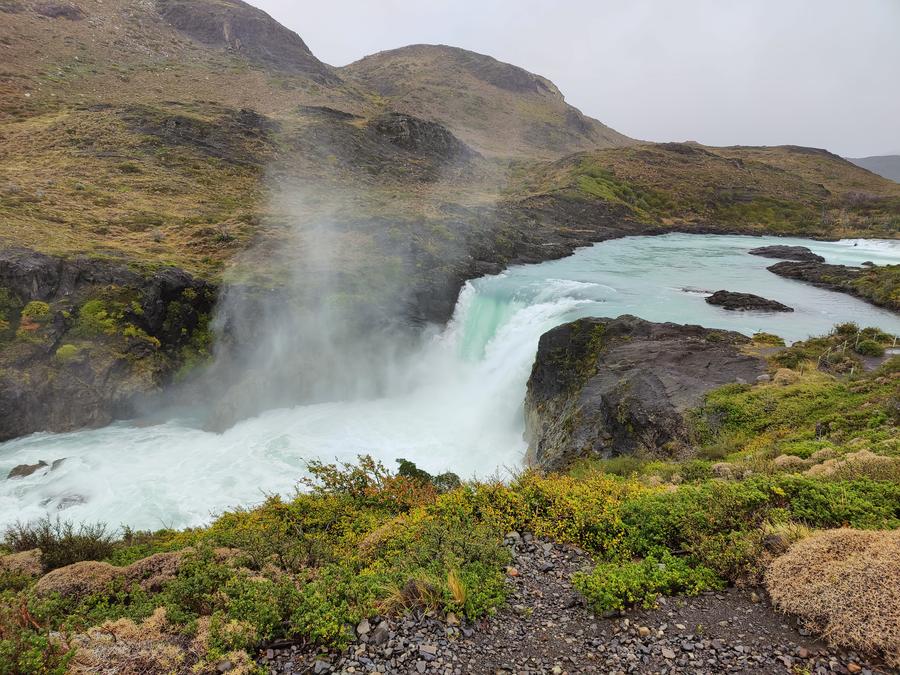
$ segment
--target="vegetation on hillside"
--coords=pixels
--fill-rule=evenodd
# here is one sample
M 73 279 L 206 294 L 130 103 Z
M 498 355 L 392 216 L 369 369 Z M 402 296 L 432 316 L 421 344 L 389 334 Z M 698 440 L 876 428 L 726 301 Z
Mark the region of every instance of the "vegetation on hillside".
M 588 201 L 600 200 L 623 207 L 634 220 L 663 228 L 736 231 L 751 233 L 790 234 L 816 237 L 867 236 L 895 237 L 900 231 L 900 186 L 868 172 L 828 152 L 788 146 L 768 148 L 739 147 L 712 148 L 693 143 L 668 143 L 652 145 L 647 144 L 581 153 L 548 164 L 521 168 L 517 176 L 517 190 L 523 194 L 553 194 L 561 198 Z
M 887 265 L 875 267 L 865 271 L 859 278 L 851 283 L 857 294 L 875 304 L 900 312 L 900 265 Z

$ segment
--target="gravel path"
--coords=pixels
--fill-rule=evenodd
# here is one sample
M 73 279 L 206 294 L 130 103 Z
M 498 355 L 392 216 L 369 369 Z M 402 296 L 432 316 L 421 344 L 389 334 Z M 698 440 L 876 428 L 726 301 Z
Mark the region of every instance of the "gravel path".
M 369 673 L 454 674 L 482 673 L 492 675 L 602 673 L 683 673 L 698 674 L 741 673 L 810 675 L 896 673 L 853 654 L 829 649 L 779 614 L 754 592 L 732 589 L 691 598 L 664 598 L 657 609 L 632 611 L 624 616 L 600 618 L 587 609 L 569 581 L 574 572 L 591 567 L 590 558 L 578 549 L 514 534 L 506 539 L 514 554 L 513 567 L 508 569 L 509 603 L 494 616 L 474 625 L 460 625 L 452 615 L 445 619 L 419 614 L 402 619 L 365 620 L 357 627 L 358 641 L 342 653 L 314 654 L 290 644 L 263 650 L 259 660 L 273 674 Z

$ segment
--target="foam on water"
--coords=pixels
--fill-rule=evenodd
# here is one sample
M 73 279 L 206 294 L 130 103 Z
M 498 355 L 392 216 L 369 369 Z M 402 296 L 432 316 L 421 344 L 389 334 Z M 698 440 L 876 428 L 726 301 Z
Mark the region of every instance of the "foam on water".
M 628 313 L 646 318 L 732 329 L 749 334 L 759 330 L 776 333 L 791 341 L 826 332 L 837 322 L 854 321 L 900 334 L 900 317 L 852 298 L 779 277 L 764 269 L 775 261 L 746 254 L 748 248 L 775 243 L 806 245 L 833 263 L 856 264 L 869 260 L 880 264 L 900 262 L 898 242 L 815 242 L 791 239 L 688 235 L 617 239 L 581 250 L 567 259 L 516 268 L 468 283 L 462 291 L 451 323 L 409 360 L 394 394 L 378 399 L 324 403 L 270 411 L 240 423 L 221 435 L 205 432 L 180 419 L 153 426 L 120 423 L 101 429 L 64 434 L 37 434 L 0 445 L 0 476 L 18 464 L 67 458 L 57 469 L 14 480 L 0 480 L 0 525 L 59 513 L 66 518 L 96 520 L 142 528 L 178 527 L 202 524 L 225 508 L 259 502 L 266 493 L 290 493 L 310 458 L 350 460 L 366 452 L 390 465 L 402 456 L 433 472 L 452 470 L 464 476 L 486 476 L 519 465 L 524 454 L 522 403 L 539 336 L 557 324 L 583 316 L 616 316 Z M 731 312 L 705 304 L 703 289 L 751 292 L 786 303 L 797 310 L 792 314 Z

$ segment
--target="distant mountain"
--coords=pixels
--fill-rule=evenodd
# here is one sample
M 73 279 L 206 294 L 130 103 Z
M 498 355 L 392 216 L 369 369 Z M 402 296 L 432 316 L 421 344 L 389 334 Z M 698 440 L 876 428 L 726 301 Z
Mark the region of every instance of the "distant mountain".
M 851 162 L 872 172 L 899 183 L 900 181 L 900 155 L 885 155 L 883 156 L 872 156 L 861 158 L 846 158 Z

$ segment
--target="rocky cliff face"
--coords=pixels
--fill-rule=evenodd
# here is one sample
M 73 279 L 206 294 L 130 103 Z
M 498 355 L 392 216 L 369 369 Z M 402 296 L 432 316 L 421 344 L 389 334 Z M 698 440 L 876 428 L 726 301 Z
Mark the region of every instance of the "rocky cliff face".
M 63 431 L 107 424 L 115 419 L 133 415 L 139 402 L 169 381 L 177 369 L 204 356 L 208 348 L 207 322 L 215 297 L 214 289 L 179 269 L 165 268 L 144 274 L 117 263 L 84 258 L 63 259 L 23 249 L 0 250 L 0 441 L 38 431 Z
M 178 30 L 205 44 L 220 46 L 268 66 L 284 70 L 304 73 L 319 83 L 333 85 L 342 82 L 332 69 L 320 61 L 313 55 L 299 35 L 281 25 L 264 12 L 240 0 L 157 0 L 156 5 L 162 17 Z
M 616 455 L 638 453 L 663 456 L 687 456 L 691 451 L 690 429 L 684 413 L 700 404 L 706 391 L 736 381 L 752 382 L 765 371 L 762 360 L 742 353 L 740 348 L 750 340 L 734 332 L 707 329 L 699 326 L 649 322 L 627 315 L 616 318 L 586 318 L 560 326 L 542 335 L 528 386 L 525 405 L 529 463 L 547 470 L 563 470 L 579 458 L 606 458 Z

